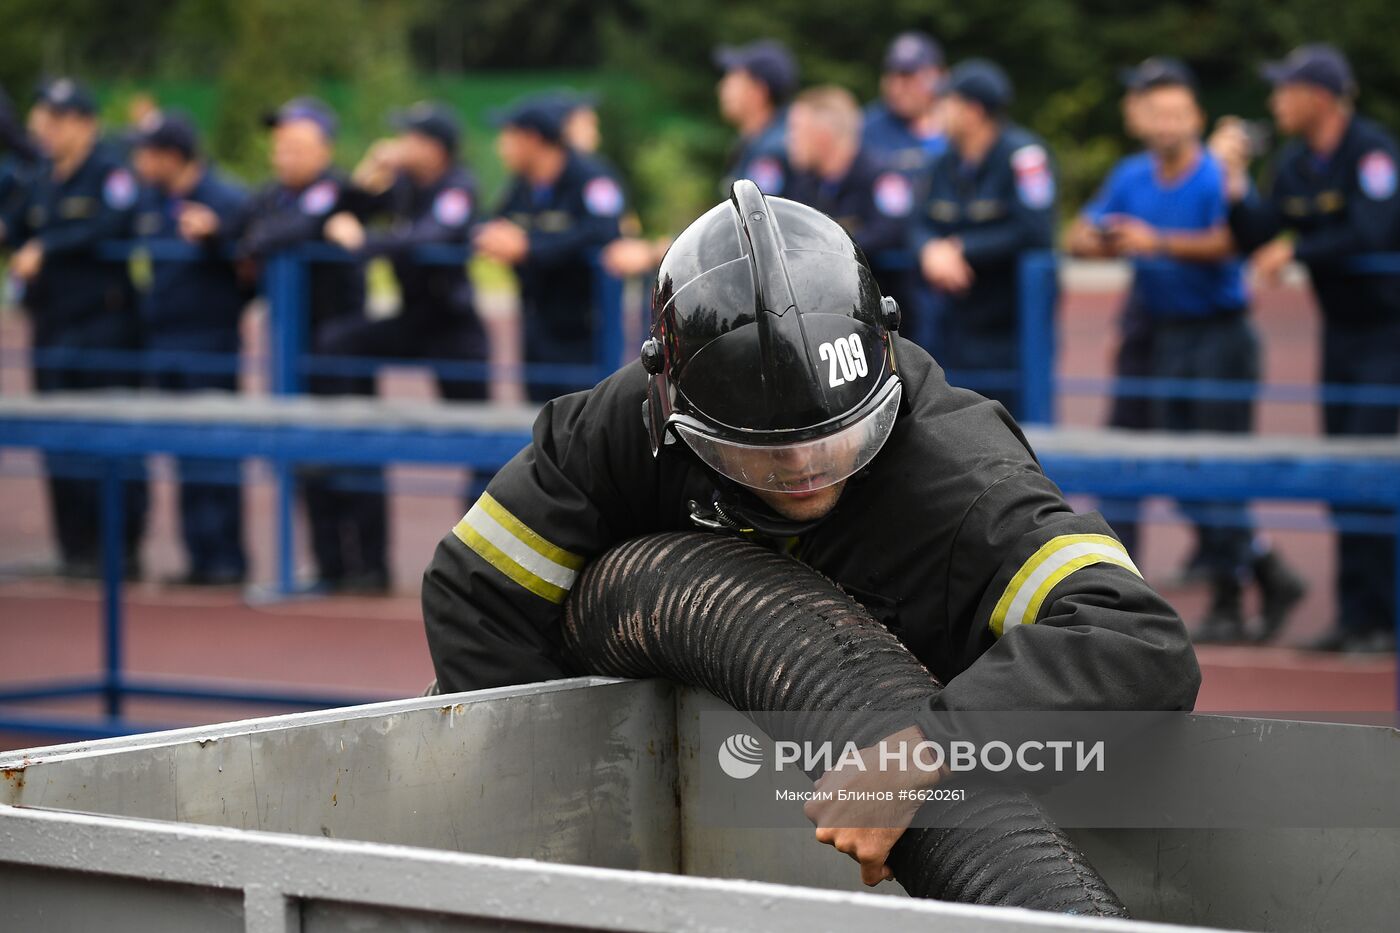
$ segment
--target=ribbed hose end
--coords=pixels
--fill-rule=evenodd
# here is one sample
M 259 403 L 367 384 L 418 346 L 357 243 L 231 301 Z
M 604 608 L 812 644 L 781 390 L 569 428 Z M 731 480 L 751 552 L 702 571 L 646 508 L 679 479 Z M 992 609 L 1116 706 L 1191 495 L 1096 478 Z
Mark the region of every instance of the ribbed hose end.
M 595 559 L 578 578 L 565 607 L 565 643 L 576 664 L 595 674 L 631 677 L 660 677 L 707 690 L 751 718 L 775 740 L 873 743 L 886 734 L 843 735 L 853 712 L 906 713 L 926 712 L 942 686 L 890 632 L 829 580 L 793 559 L 740 540 L 703 533 L 665 533 L 627 541 Z M 911 896 L 1093 916 L 1128 917 L 1126 909 L 1077 848 L 1025 794 L 996 788 L 973 788 L 953 814 L 953 825 L 906 830 L 888 859 L 896 878 Z M 810 715 L 774 720 L 763 712 L 805 712 Z

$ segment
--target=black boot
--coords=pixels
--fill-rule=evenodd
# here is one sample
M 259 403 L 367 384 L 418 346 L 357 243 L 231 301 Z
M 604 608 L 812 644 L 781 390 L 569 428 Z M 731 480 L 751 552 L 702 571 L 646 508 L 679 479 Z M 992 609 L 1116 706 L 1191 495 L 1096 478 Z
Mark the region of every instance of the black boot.
M 1256 638 L 1257 641 L 1264 642 L 1273 639 L 1287 619 L 1288 615 L 1305 596 L 1308 588 L 1306 581 L 1289 567 L 1275 551 L 1271 549 L 1255 559 L 1252 565 L 1253 574 L 1259 586 L 1261 595 L 1261 629 Z
M 1218 578 L 1213 582 L 1211 607 L 1205 618 L 1192 637 L 1196 644 L 1221 644 L 1242 643 L 1246 641 L 1242 608 L 1241 589 L 1238 580 L 1232 576 Z

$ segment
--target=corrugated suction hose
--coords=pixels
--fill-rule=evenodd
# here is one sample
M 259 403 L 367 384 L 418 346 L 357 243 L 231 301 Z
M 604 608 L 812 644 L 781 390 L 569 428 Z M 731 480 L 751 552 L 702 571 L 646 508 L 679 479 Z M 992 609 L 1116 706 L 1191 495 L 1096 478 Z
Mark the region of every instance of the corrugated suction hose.
M 667 533 L 631 540 L 603 554 L 585 569 L 566 604 L 565 639 L 575 662 L 592 673 L 630 677 L 660 677 L 705 689 L 756 720 L 775 740 L 844 742 L 851 718 L 821 711 L 906 712 L 925 708 L 942 686 L 884 626 L 824 577 L 795 560 L 741 540 L 702 533 Z M 987 905 L 1014 906 L 1082 915 L 1126 917 L 1128 912 L 1083 855 L 1024 792 L 977 786 L 933 828 L 909 828 L 888 858 L 897 880 L 913 896 Z M 762 711 L 809 712 L 806 716 L 764 721 Z M 868 746 L 887 733 L 848 737 Z M 890 715 L 891 731 L 908 720 Z

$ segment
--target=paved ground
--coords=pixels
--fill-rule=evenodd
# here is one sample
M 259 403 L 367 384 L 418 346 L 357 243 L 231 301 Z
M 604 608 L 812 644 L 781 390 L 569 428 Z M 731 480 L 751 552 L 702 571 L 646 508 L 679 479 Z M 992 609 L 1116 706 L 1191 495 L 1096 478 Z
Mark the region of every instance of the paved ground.
M 369 599 L 320 599 L 251 607 L 238 591 L 196 591 L 145 583 L 129 590 L 129 663 L 130 670 L 316 686 L 372 698 L 418 694 L 431 675 L 417 603 L 418 578 L 437 542 L 460 514 L 461 471 L 416 468 L 391 470 L 391 482 L 409 492 L 392 500 L 394 596 Z M 93 671 L 98 663 L 99 604 L 95 585 L 58 582 L 40 571 L 53 561 L 43 486 L 36 477 L 37 459 L 26 451 L 0 454 L 0 683 Z M 1307 711 L 1389 709 L 1395 701 L 1394 659 L 1336 658 L 1284 648 L 1206 648 L 1199 653 L 1206 673 L 1200 708 L 1216 710 Z M 1256 514 L 1285 528 L 1268 532 L 1281 551 L 1307 575 L 1313 589 L 1283 636 L 1286 643 L 1297 644 L 1331 625 L 1332 536 L 1321 529 L 1325 513 L 1311 505 L 1260 504 Z M 1264 341 L 1268 382 L 1315 382 L 1317 320 L 1307 292 L 1294 287 L 1261 295 L 1256 316 Z M 1088 376 L 1107 375 L 1114 345 L 1117 293 L 1096 290 L 1093 279 L 1072 279 L 1059 333 L 1060 372 Z M 1204 609 L 1200 588 L 1173 588 L 1168 582 L 1191 545 L 1189 530 L 1171 522 L 1150 527 L 1145 543 L 1144 570 L 1190 621 Z M 168 463 L 156 458 L 150 531 L 143 553 L 148 580 L 159 580 L 181 571 Z M 244 500 L 256 581 L 272 579 L 272 498 L 262 469 L 250 465 L 246 474 L 252 483 Z M 261 708 L 147 702 L 132 706 L 138 717 L 176 724 L 212 722 L 267 712 Z M 1261 405 L 1261 432 L 1316 434 L 1320 419 L 1310 406 Z M 1062 398 L 1059 419 L 1072 425 L 1101 423 L 1105 402 L 1096 398 Z M 387 373 L 381 387 L 396 396 L 430 396 L 432 383 L 419 372 Z M 502 360 L 513 356 L 510 308 L 502 304 L 491 308 Z M 0 322 L 0 346 L 14 348 L 24 343 L 24 327 L 12 315 Z M 0 391 L 27 391 L 25 374 L 8 368 L 0 373 Z M 43 744 L 51 737 L 0 734 L 0 749 Z M 249 318 L 248 345 L 261 346 L 260 319 Z M 1150 513 L 1170 519 L 1175 514 L 1167 503 L 1153 503 Z M 47 709 L 91 709 L 91 704 L 69 703 Z M 499 389 L 501 399 L 519 398 L 509 386 Z

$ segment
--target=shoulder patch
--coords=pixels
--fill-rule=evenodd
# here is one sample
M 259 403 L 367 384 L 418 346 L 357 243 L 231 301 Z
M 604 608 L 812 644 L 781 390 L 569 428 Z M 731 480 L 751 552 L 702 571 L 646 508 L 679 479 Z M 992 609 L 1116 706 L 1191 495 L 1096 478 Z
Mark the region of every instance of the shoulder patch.
M 887 217 L 904 217 L 909 215 L 913 206 L 913 192 L 911 183 L 905 176 L 897 172 L 884 172 L 875 179 L 873 191 L 874 202 L 878 210 Z
M 1015 150 L 1010 157 L 1019 198 L 1028 207 L 1039 210 L 1050 206 L 1055 196 L 1055 181 L 1049 165 L 1048 155 L 1043 147 L 1037 144 L 1031 144 Z
M 780 195 L 784 186 L 785 176 L 781 162 L 777 158 L 770 156 L 764 156 L 755 159 L 748 165 L 748 176 L 759 188 L 765 194 Z
M 470 216 L 472 207 L 470 195 L 465 189 L 455 187 L 442 190 L 435 198 L 432 209 L 434 218 L 441 224 L 448 227 L 458 227 L 465 223 Z
M 303 192 L 299 199 L 299 208 L 308 215 L 317 216 L 327 213 L 335 204 L 339 197 L 339 187 L 335 182 L 328 179 L 313 184 Z
M 586 183 L 584 190 L 584 202 L 589 211 L 596 216 L 612 217 L 618 215 L 623 207 L 623 195 L 617 183 L 607 176 L 598 176 Z
M 107 206 L 115 210 L 124 210 L 130 208 L 135 202 L 137 195 L 137 186 L 131 173 L 126 168 L 117 168 L 108 173 L 103 188 L 103 198 Z
M 1363 193 L 1372 200 L 1387 200 L 1395 194 L 1397 187 L 1397 170 L 1395 162 L 1389 153 L 1381 149 L 1373 149 L 1360 159 L 1358 166 L 1358 182 Z

